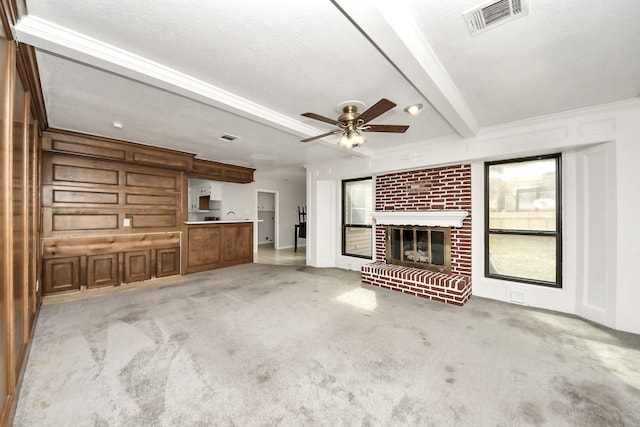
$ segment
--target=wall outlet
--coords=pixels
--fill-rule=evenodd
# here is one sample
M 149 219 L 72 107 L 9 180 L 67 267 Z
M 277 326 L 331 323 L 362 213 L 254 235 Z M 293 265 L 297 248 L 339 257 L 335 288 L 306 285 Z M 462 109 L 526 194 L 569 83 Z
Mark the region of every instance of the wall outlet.
M 124 218 L 123 225 L 125 227 L 130 227 L 131 225 L 131 219 L 129 218 Z

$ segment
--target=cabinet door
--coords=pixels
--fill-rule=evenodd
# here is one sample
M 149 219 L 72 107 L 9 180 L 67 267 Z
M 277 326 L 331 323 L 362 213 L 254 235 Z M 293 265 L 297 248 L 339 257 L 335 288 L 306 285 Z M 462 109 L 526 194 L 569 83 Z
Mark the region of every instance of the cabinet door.
M 206 270 L 213 268 L 221 262 L 220 251 L 221 230 L 225 227 L 219 226 L 205 226 L 201 227 L 189 227 L 187 241 L 187 273 Z
M 253 257 L 253 247 L 252 243 L 253 235 L 253 228 L 251 223 L 240 223 L 242 224 L 226 225 L 222 229 L 223 252 L 224 261 L 245 261 Z
M 158 249 L 156 252 L 156 277 L 163 277 L 172 275 L 176 275 L 180 273 L 180 248 L 168 248 L 166 249 Z
M 45 295 L 53 293 L 80 289 L 79 277 L 80 263 L 80 257 L 68 257 L 64 258 L 44 259 L 43 290 Z
M 151 278 L 151 255 L 149 250 L 140 251 L 124 252 L 124 275 L 123 282 L 126 283 L 138 281 L 147 280 Z
M 87 257 L 87 288 L 92 288 L 106 286 L 117 285 L 119 281 L 118 274 L 118 253 L 109 254 L 90 256 Z

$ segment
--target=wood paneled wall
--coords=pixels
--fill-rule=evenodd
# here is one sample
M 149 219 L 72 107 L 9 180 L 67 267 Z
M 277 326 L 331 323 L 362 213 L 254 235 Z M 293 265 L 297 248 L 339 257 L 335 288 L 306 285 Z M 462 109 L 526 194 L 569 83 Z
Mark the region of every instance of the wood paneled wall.
M 42 137 L 42 222 L 43 292 L 49 294 L 126 283 L 177 274 L 191 272 L 190 268 L 181 269 L 185 264 L 181 237 L 185 230 L 184 222 L 187 218 L 187 175 L 233 182 L 252 182 L 254 169 L 197 159 L 192 154 L 94 136 L 56 130 L 46 130 Z M 243 255 L 242 260 L 251 258 Z
M 31 115 L 31 94 L 25 83 L 24 69 L 19 69 L 15 43 L 0 37 L 0 97 L 3 101 L 0 110 L 0 240 L 2 246 L 0 250 L 0 275 L 2 282 L 0 293 L 0 396 L 2 404 L 0 419 L 0 427 L 8 424 L 24 362 L 39 303 L 39 292 L 37 288 L 39 269 L 38 265 L 39 193 L 39 141 L 36 122 Z
M 183 197 L 186 180 L 184 172 L 168 168 L 159 168 L 121 160 L 106 160 L 83 156 L 42 151 L 42 253 L 44 262 L 43 289 L 46 294 L 105 286 L 110 286 L 180 273 L 180 235 L 186 215 Z M 155 159 L 154 155 L 146 155 L 145 159 Z M 122 157 L 126 158 L 126 150 L 122 150 Z M 85 147 L 91 144 L 79 144 Z

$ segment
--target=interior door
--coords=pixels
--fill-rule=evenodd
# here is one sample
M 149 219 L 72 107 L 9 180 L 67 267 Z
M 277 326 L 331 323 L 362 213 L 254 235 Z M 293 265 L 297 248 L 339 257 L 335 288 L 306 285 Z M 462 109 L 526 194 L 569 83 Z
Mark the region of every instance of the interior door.
M 576 313 L 583 317 L 611 327 L 615 327 L 616 273 L 616 215 L 615 172 L 615 153 L 613 143 L 607 143 L 581 150 L 577 153 L 578 189 L 576 197 L 578 208 L 578 253 Z

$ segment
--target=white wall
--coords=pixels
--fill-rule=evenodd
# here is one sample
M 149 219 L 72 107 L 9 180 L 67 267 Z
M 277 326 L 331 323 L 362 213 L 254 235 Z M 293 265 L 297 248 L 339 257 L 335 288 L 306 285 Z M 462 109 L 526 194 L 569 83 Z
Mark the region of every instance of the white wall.
M 279 225 L 277 239 L 278 244 L 277 249 L 293 247 L 294 243 L 294 227 L 298 222 L 297 207 L 306 205 L 306 189 L 304 177 L 298 180 L 292 179 L 287 181 L 263 179 L 256 172 L 256 181 L 248 184 L 223 183 L 221 219 L 257 219 L 257 193 L 261 190 L 274 191 L 278 193 L 277 201 L 278 205 L 277 209 L 279 220 Z M 254 234 L 257 251 L 257 227 L 255 227 Z M 236 214 L 227 214 L 228 209 Z M 306 241 L 302 240 L 298 243 L 304 245 Z
M 307 191 L 309 195 L 309 232 L 313 237 L 307 247 L 307 264 L 315 266 L 337 266 L 345 268 L 347 261 L 357 266 L 358 258 L 352 258 L 348 261 L 339 255 L 340 220 L 339 188 L 341 180 L 396 171 L 463 163 L 472 163 L 472 207 L 473 211 L 472 260 L 473 294 L 508 302 L 522 301 L 526 305 L 585 315 L 577 306 L 584 303 L 585 286 L 594 290 L 598 280 L 605 285 L 612 282 L 613 292 L 606 291 L 615 301 L 611 304 L 603 304 L 610 312 L 600 321 L 617 329 L 640 333 L 640 284 L 635 267 L 640 254 L 640 230 L 636 219 L 640 206 L 637 188 L 640 176 L 640 100 L 633 99 L 628 101 L 526 120 L 481 130 L 477 137 L 468 139 L 455 138 L 437 141 L 428 141 L 401 150 L 393 149 L 370 158 L 353 158 L 328 165 L 320 164 L 307 164 Z M 563 152 L 563 289 L 555 289 L 484 278 L 484 192 L 483 165 L 484 161 L 551 153 Z M 585 172 L 584 163 L 586 150 L 599 144 L 609 147 L 608 176 L 598 168 Z M 600 269 L 588 271 L 595 255 L 587 253 L 578 245 L 589 238 L 615 249 Z M 602 220 L 593 220 L 585 210 L 608 203 L 607 222 L 614 231 L 604 242 L 598 226 Z M 606 177 L 611 191 L 598 190 L 596 176 Z M 585 274 L 591 274 L 592 281 L 584 284 Z M 333 227 L 328 233 L 326 227 Z

